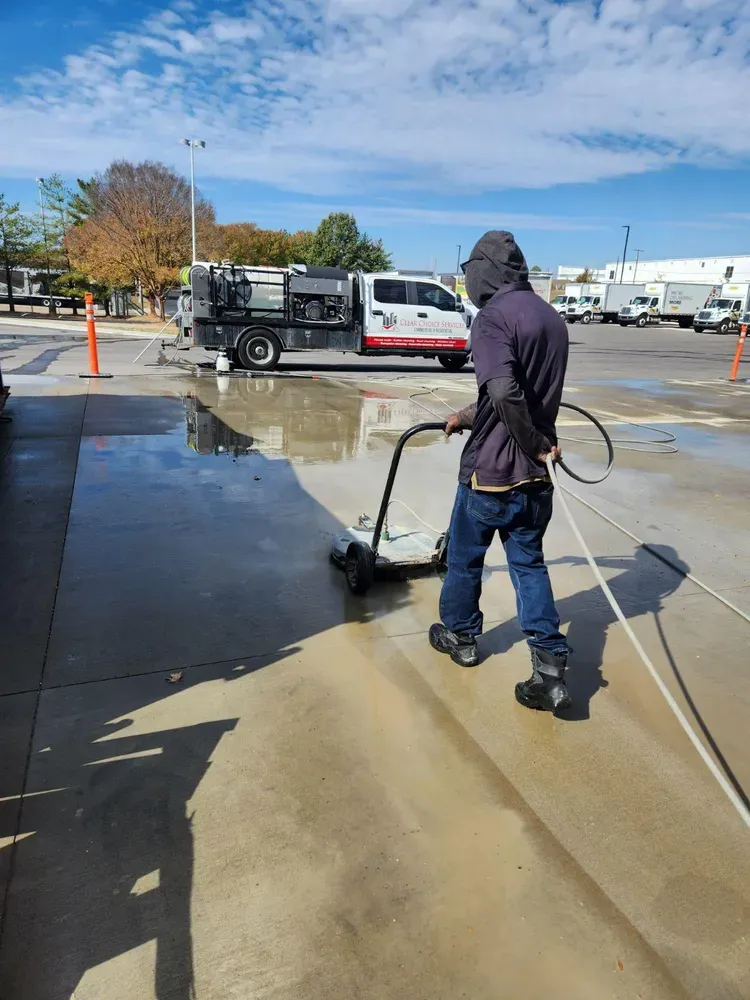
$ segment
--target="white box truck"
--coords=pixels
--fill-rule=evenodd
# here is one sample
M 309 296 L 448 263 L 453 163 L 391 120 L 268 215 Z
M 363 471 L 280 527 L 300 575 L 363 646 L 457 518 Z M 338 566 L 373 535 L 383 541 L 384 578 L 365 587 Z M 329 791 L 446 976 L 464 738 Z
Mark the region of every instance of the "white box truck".
M 567 320 L 571 323 L 578 321 L 588 325 L 593 319 L 605 323 L 616 321 L 622 306 L 631 302 L 635 297 L 644 293 L 645 285 L 639 284 L 600 283 L 602 284 L 584 284 L 577 300 L 567 311 Z
M 723 334 L 738 330 L 740 319 L 744 312 L 750 309 L 750 283 L 727 283 L 722 285 L 719 295 L 711 298 L 704 307 L 696 312 L 693 322 L 693 327 L 697 333 L 707 330 Z
M 362 355 L 436 358 L 448 371 L 458 371 L 469 361 L 469 327 L 472 316 L 459 296 L 436 280 L 390 273 L 351 272 L 335 268 L 294 265 L 288 268 L 250 267 L 228 263 L 199 262 L 183 269 L 180 324 L 187 344 L 210 350 L 224 350 L 235 366 L 256 371 L 272 371 L 277 365 L 282 351 L 328 350 Z
M 529 276 L 529 281 L 535 293 L 548 302 L 550 301 L 552 284 L 552 277 L 548 275 L 539 275 L 535 272 L 531 272 Z
M 575 304 L 583 286 L 580 284 L 566 284 L 564 293 L 560 293 L 553 297 L 550 304 L 563 316 L 567 316 L 568 307 Z
M 663 321 L 677 321 L 681 328 L 687 328 L 692 325 L 695 314 L 706 302 L 714 286 L 710 284 L 698 284 L 682 282 L 658 282 L 646 284 L 644 294 L 636 296 L 632 302 L 622 307 L 618 315 L 618 320 L 621 326 L 633 325 L 644 328 L 647 324 Z

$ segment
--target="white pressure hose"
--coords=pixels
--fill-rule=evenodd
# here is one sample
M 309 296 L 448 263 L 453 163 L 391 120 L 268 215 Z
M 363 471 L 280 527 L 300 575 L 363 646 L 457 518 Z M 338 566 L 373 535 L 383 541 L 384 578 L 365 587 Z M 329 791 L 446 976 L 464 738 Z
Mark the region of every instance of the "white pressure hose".
M 550 456 L 546 464 L 566 518 L 603 593 L 632 644 L 677 720 L 721 788 L 734 807 L 743 823 L 750 829 L 750 812 L 741 798 L 732 786 L 703 745 L 676 701 L 661 678 L 654 665 L 635 634 L 609 587 L 582 535 L 569 508 L 565 494 L 566 490 L 560 485 L 555 464 Z M 699 584 L 705 589 L 746 619 L 750 620 L 746 614 L 727 602 L 704 584 Z M 626 531 L 629 536 L 639 542 L 631 533 Z M 688 574 L 683 574 L 696 582 Z M 613 524 L 619 528 L 614 522 L 607 518 Z

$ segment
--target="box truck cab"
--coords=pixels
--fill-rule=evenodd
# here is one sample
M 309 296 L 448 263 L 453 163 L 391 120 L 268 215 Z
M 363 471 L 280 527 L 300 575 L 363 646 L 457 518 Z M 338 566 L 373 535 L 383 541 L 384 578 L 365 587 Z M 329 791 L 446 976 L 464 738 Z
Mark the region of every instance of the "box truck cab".
M 587 284 L 583 286 L 581 295 L 573 306 L 568 307 L 567 314 L 568 323 L 579 321 L 588 325 L 594 318 L 604 323 L 613 322 L 617 319 L 621 308 L 624 304 L 629 303 L 637 296 L 644 294 L 645 286 L 641 285 L 612 283 L 604 284 Z
M 732 283 L 723 285 L 719 296 L 710 298 L 705 307 L 696 313 L 693 322 L 693 326 L 696 332 L 711 330 L 718 333 L 725 334 L 738 328 L 741 315 L 749 308 L 750 283 Z
M 646 285 L 644 294 L 635 296 L 631 302 L 622 306 L 618 314 L 618 320 L 621 326 L 633 325 L 642 328 L 651 322 L 658 322 L 661 316 L 662 298 L 664 291 L 664 286 L 659 284 Z
M 566 316 L 568 322 L 573 323 L 579 321 L 584 324 L 589 324 L 594 318 L 598 319 L 601 312 L 602 292 L 604 286 L 598 285 L 584 284 L 581 289 L 581 293 L 574 302 L 567 307 Z
M 567 315 L 568 307 L 575 304 L 582 288 L 582 284 L 568 284 L 565 288 L 565 292 L 554 296 L 550 304 L 564 317 Z
M 255 371 L 272 371 L 277 365 L 282 351 L 333 351 L 369 355 L 436 358 L 447 370 L 457 371 L 467 363 L 469 355 L 469 328 L 472 317 L 459 296 L 436 280 L 389 273 L 348 272 L 343 269 L 297 265 L 288 268 L 250 267 L 228 263 L 199 262 L 183 269 L 180 324 L 187 344 L 210 350 L 224 350 L 236 366 Z

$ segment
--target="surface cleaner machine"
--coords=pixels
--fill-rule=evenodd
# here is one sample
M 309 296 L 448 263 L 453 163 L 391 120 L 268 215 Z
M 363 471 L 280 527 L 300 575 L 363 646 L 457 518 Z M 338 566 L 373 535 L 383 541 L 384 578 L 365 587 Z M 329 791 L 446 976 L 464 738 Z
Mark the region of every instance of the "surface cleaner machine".
M 334 537 L 331 552 L 332 561 L 345 571 L 348 586 L 354 594 L 362 595 L 369 589 L 377 576 L 399 578 L 432 568 L 438 570 L 446 568 L 449 533 L 447 529 L 435 537 L 421 531 L 408 529 L 388 523 L 388 512 L 392 499 L 392 492 L 404 446 L 416 434 L 427 432 L 445 432 L 446 421 L 417 424 L 404 432 L 396 444 L 377 518 L 374 523 L 366 514 L 361 515 L 357 525 L 344 530 Z M 612 470 L 614 459 L 613 443 L 604 427 L 592 414 L 573 404 L 561 403 L 561 407 L 572 410 L 589 419 L 602 434 L 608 453 L 607 467 L 603 475 L 591 480 L 582 477 L 571 470 L 561 461 L 560 466 L 577 481 L 587 483 L 597 483 L 606 479 Z

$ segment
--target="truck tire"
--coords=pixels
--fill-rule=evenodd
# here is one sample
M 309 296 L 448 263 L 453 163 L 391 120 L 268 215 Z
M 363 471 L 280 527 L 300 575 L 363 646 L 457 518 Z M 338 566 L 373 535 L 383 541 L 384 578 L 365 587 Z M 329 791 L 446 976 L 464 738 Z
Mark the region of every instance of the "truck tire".
M 581 317 L 581 322 L 586 325 L 590 324 L 592 320 L 592 315 L 589 313 L 584 313 Z
M 696 333 L 700 333 L 704 332 L 704 327 L 702 326 L 694 325 L 693 328 Z
M 726 334 L 729 332 L 731 324 L 729 319 L 724 319 L 717 328 L 717 332 L 720 334 Z
M 692 325 L 692 321 L 688 318 L 680 318 L 678 321 L 679 327 L 682 329 L 689 329 Z
M 648 318 L 647 314 L 640 314 L 636 320 L 635 325 L 639 328 L 644 328 L 648 323 Z
M 624 328 L 625 328 L 631 324 L 621 321 L 620 321 L 619 325 Z
M 572 316 L 566 316 L 568 317 L 563 317 L 565 318 L 567 323 L 572 324 L 576 322 L 576 318 Z
M 438 360 L 442 367 L 449 371 L 457 372 L 463 368 L 468 363 L 468 354 L 461 355 L 449 354 L 438 355 Z
M 277 337 L 271 331 L 256 328 L 244 332 L 237 343 L 234 357 L 242 368 L 253 371 L 272 371 L 277 366 L 281 351 L 280 345 Z

